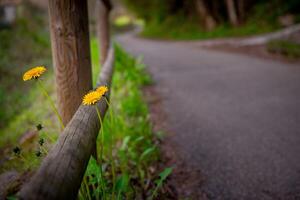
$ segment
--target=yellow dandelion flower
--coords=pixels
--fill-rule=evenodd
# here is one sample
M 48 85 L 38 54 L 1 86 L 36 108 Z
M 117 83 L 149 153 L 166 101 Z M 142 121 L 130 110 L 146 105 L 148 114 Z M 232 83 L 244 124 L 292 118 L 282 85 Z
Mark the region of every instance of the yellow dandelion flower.
M 83 97 L 83 99 L 82 104 L 85 105 L 94 105 L 96 103 L 101 99 L 102 95 L 100 93 L 96 91 L 91 91 L 93 92 L 90 92 Z
M 42 75 L 46 70 L 47 69 L 43 66 L 38 66 L 36 67 L 35 67 L 31 69 L 24 73 L 23 78 L 24 82 L 25 81 L 33 79 L 36 79 Z
M 96 91 L 102 95 L 100 96 L 106 95 L 104 94 L 108 91 L 108 87 L 104 86 L 101 86 L 97 88 Z

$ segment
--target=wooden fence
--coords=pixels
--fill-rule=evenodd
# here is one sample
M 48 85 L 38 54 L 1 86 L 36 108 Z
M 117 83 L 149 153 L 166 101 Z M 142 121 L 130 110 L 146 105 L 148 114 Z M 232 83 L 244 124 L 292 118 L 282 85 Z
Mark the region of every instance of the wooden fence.
M 100 129 L 100 125 L 96 110 L 93 106 L 86 106 L 80 105 L 76 112 L 60 135 L 58 141 L 45 158 L 37 171 L 27 184 L 25 184 L 17 195 L 21 199 L 33 199 L 54 200 L 62 199 L 67 200 L 72 199 L 76 199 L 89 160 L 91 155 L 95 150 L 95 143 Z M 114 62 L 114 50 L 112 46 L 108 49 L 110 42 L 106 41 L 101 44 L 105 44 L 107 48 L 101 47 L 102 51 L 106 51 L 106 57 L 97 81 L 97 86 L 104 85 L 110 86 L 112 78 Z M 73 9 L 73 3 L 78 5 L 82 4 L 82 0 L 74 0 L 68 1 L 68 4 L 61 3 L 66 0 L 49 0 L 49 5 L 50 19 L 51 17 L 51 12 L 59 12 L 61 11 L 54 10 L 58 4 L 60 6 L 68 5 L 67 9 Z M 108 106 L 105 100 L 102 100 L 97 103 L 102 120 L 104 117 Z M 63 48 L 61 53 L 65 53 L 64 56 L 68 55 L 68 49 Z M 107 32 L 98 35 L 106 35 L 105 38 L 110 38 L 107 36 L 108 26 L 105 30 L 100 30 Z M 72 13 L 70 16 L 66 16 L 71 22 L 71 24 L 76 22 L 69 18 L 74 17 Z M 54 37 L 52 32 L 52 42 L 56 37 L 60 37 L 60 35 Z M 52 46 L 52 51 L 56 52 L 55 47 Z M 78 54 L 78 51 L 70 51 Z M 108 4 L 102 4 L 99 6 L 104 6 Z M 109 20 L 107 16 L 105 20 Z M 105 25 L 109 25 L 107 21 Z M 55 41 L 56 45 L 60 45 Z M 64 38 L 59 39 L 64 41 Z M 86 30 L 85 33 L 89 34 Z M 55 55 L 59 57 L 61 55 Z

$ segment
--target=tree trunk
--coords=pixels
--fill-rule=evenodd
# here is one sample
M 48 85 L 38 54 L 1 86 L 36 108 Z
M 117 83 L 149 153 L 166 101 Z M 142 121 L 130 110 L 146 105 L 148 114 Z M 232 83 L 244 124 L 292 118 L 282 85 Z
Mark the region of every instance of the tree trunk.
M 49 11 L 51 38 L 52 50 L 56 81 L 56 86 L 58 97 L 58 105 L 60 114 L 65 125 L 69 122 L 81 103 L 83 97 L 92 87 L 91 65 L 90 56 L 89 33 L 88 24 L 87 1 L 83 0 L 49 0 Z
M 245 18 L 245 0 L 238 0 L 237 2 L 239 17 L 239 22 L 242 23 L 243 23 L 243 22 Z
M 226 3 L 228 15 L 230 23 L 234 26 L 237 26 L 238 25 L 238 21 L 237 14 L 234 3 L 234 0 L 226 0 Z
M 219 3 L 220 4 L 219 0 L 213 0 L 211 1 L 212 9 L 212 15 L 215 20 L 219 23 L 223 21 L 221 20 L 223 20 L 221 15 L 219 11 L 219 5 L 220 7 Z
M 215 28 L 217 24 L 216 21 L 211 14 L 209 10 L 206 6 L 204 0 L 196 0 L 196 9 L 199 14 L 201 21 L 203 21 L 203 26 L 204 24 L 205 29 L 209 31 L 214 29 Z
M 96 10 L 98 21 L 97 31 L 99 40 L 100 48 L 100 62 L 102 65 L 105 61 L 107 57 L 108 52 L 110 43 L 109 22 L 109 14 L 111 9 L 111 5 L 109 0 L 97 0 L 96 4 L 97 12 Z

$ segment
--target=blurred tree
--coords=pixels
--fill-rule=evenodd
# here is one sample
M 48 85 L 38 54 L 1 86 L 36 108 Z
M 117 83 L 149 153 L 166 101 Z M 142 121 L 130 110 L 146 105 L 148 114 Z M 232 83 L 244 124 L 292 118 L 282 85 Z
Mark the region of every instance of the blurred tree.
M 242 24 L 245 18 L 245 0 L 241 0 L 237 1 L 237 7 L 239 19 L 240 24 L 241 22 Z
M 213 30 L 218 24 L 229 23 L 233 26 L 241 25 L 253 16 L 258 5 L 262 11 L 265 18 L 271 18 L 275 21 L 274 19 L 279 16 L 288 13 L 299 16 L 300 10 L 300 0 L 242 0 L 169 0 L 122 0 L 128 8 L 132 11 L 139 17 L 145 20 L 146 23 L 156 22 L 157 24 L 161 24 L 165 21 L 171 18 L 182 17 L 182 16 L 187 20 L 194 20 L 194 22 L 200 21 L 202 27 L 206 30 Z M 267 9 L 269 12 L 265 13 Z
M 230 23 L 234 26 L 237 26 L 238 24 L 238 18 L 235 6 L 235 4 L 234 0 L 226 0 L 226 3 L 228 15 Z
M 217 24 L 217 23 L 210 11 L 206 4 L 207 3 L 203 0 L 196 0 L 195 4 L 196 8 L 197 12 L 198 10 L 200 20 L 201 20 L 203 25 L 206 30 L 211 30 L 215 28 Z

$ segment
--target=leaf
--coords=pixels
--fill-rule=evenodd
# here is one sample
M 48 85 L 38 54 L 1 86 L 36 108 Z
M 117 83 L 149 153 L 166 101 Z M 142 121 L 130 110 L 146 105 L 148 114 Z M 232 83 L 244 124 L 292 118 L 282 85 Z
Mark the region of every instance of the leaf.
M 141 161 L 153 152 L 156 148 L 155 146 L 148 148 L 141 154 L 140 161 Z
M 87 174 L 88 176 L 93 174 L 97 176 L 99 173 L 100 175 L 100 171 L 101 169 L 94 157 L 91 157 L 89 162 L 88 165 L 86 172 L 86 176 Z
M 124 174 L 120 177 L 119 177 L 116 183 L 116 191 L 119 193 L 125 191 L 127 191 L 127 189 L 129 182 L 129 176 L 128 174 Z
M 136 138 L 134 141 L 135 144 L 141 141 L 146 137 L 142 136 L 139 136 L 141 137 Z
M 102 170 L 98 163 L 97 162 L 94 157 L 91 157 L 89 162 L 88 165 L 85 175 L 85 176 L 89 176 L 89 180 L 88 178 L 90 184 L 100 184 L 101 180 L 101 170 Z
M 173 168 L 169 167 L 170 168 L 165 168 L 164 171 L 163 171 L 159 174 L 160 178 L 160 180 L 164 181 L 172 172 Z
M 15 196 L 9 196 L 5 199 L 10 200 L 17 200 L 17 197 Z
M 159 188 L 163 182 L 164 181 L 165 181 L 168 176 L 172 173 L 172 168 L 166 168 L 165 170 L 164 168 L 164 172 L 163 170 L 159 175 L 160 178 L 155 181 L 155 182 Z
M 165 168 L 164 171 L 162 171 L 159 175 L 160 178 L 155 181 L 156 185 L 157 183 L 156 187 L 153 192 L 150 199 L 152 200 L 157 194 L 157 192 L 161 187 L 163 183 L 166 179 L 172 172 L 173 168 L 169 167 L 170 168 Z
M 126 136 L 124 139 L 121 147 L 120 150 L 124 151 L 127 147 L 130 140 L 130 136 Z

